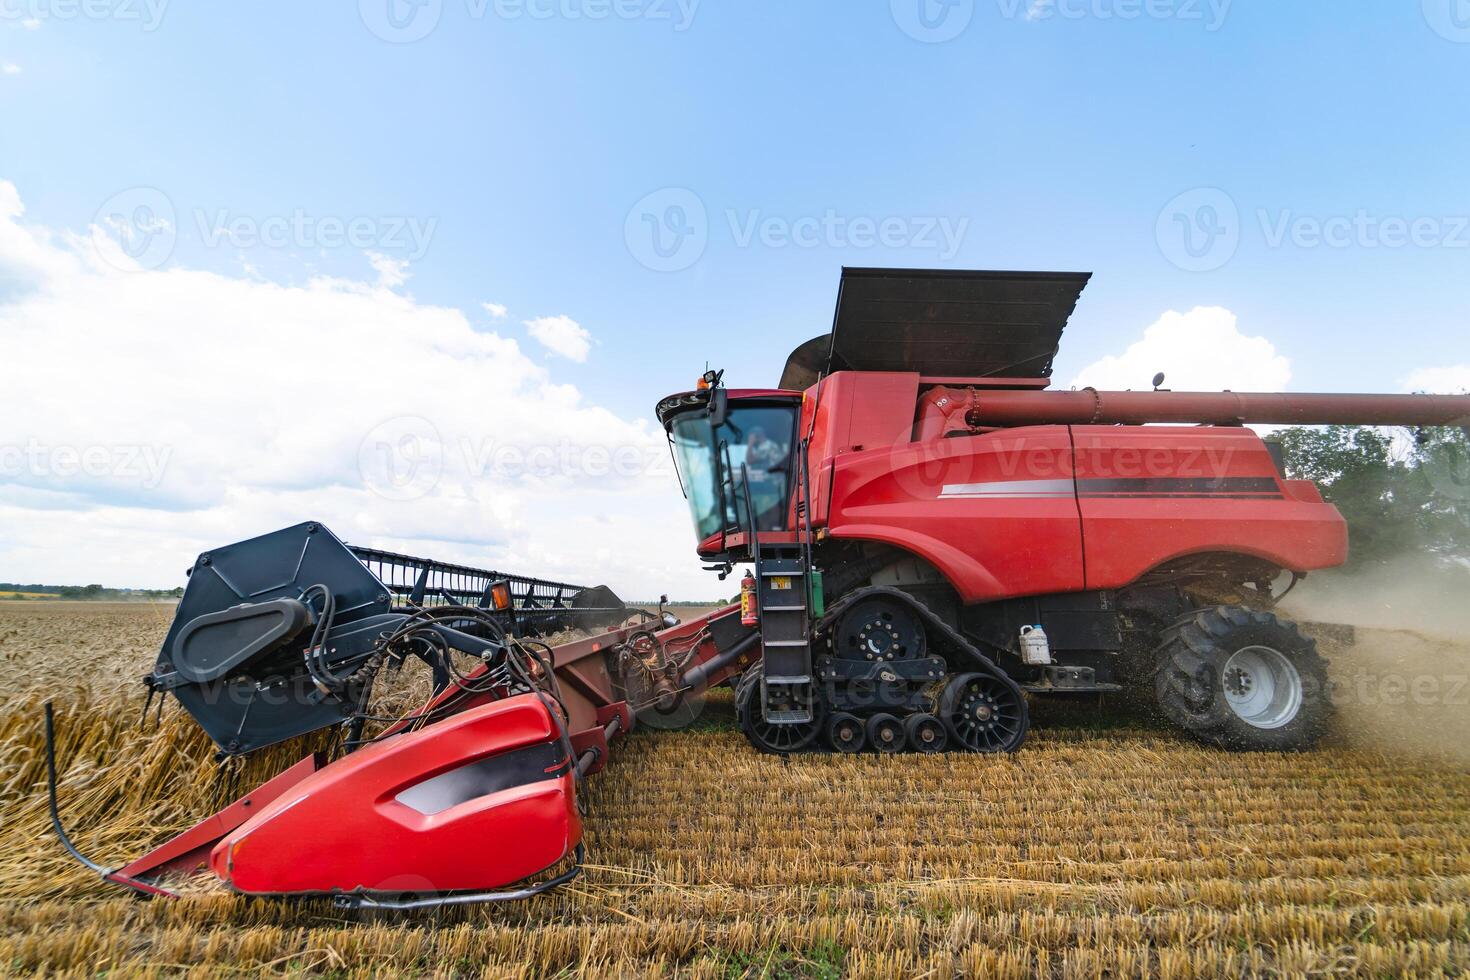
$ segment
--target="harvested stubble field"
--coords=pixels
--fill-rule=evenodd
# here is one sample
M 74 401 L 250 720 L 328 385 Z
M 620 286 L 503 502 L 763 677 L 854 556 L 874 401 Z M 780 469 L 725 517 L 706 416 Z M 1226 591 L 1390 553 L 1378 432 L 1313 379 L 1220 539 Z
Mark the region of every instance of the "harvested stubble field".
M 159 728 L 140 738 L 134 676 L 146 669 L 170 615 L 166 607 L 0 604 L 0 653 L 7 673 L 0 759 L 0 967 L 15 973 L 327 973 L 346 976 L 422 975 L 981 976 L 1455 975 L 1470 972 L 1470 778 L 1463 761 L 1378 754 L 1371 724 L 1313 755 L 1234 755 L 1205 749 L 1148 724 L 1087 708 L 1038 706 L 1034 737 L 1017 757 L 761 757 L 735 732 L 728 699 L 716 697 L 695 731 L 639 733 L 625 740 L 587 797 L 590 865 L 584 878 L 554 895 L 511 907 L 394 919 L 344 915 L 324 904 L 282 905 L 236 898 L 199 883 L 182 902 L 138 902 L 110 890 L 64 858 L 46 831 L 39 732 L 41 691 L 56 696 L 62 719 L 65 815 L 86 852 L 109 861 L 131 855 L 210 809 L 217 781 L 207 742 L 172 708 Z M 1470 669 L 1465 647 L 1381 632 L 1368 652 L 1427 645 L 1425 656 L 1459 658 L 1441 677 Z M 1464 719 L 1465 707 L 1428 705 L 1430 722 Z M 244 780 L 264 775 L 290 752 L 249 763 Z

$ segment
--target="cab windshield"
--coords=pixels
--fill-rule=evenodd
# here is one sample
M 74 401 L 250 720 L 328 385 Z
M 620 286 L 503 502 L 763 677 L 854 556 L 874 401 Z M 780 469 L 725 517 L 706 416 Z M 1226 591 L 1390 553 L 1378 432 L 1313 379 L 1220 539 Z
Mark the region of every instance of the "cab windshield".
M 795 405 L 741 405 L 732 402 L 723 425 L 714 428 L 707 413 L 700 411 L 673 420 L 670 430 L 698 538 L 702 541 L 719 532 L 746 527 L 745 496 L 741 481 L 742 465 L 749 478 L 749 493 L 758 531 L 787 530 L 796 414 Z

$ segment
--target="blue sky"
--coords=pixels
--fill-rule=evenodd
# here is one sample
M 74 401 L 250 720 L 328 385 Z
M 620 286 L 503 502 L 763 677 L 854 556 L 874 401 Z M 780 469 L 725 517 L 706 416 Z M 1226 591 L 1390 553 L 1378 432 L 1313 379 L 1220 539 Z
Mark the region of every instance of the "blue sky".
M 446 0 L 223 4 L 150 0 L 0 0 L 0 174 L 24 203 L 16 223 L 61 237 L 136 211 L 139 189 L 167 224 L 165 252 L 143 260 L 152 274 L 185 269 L 232 281 L 303 288 L 320 277 L 373 283 L 424 308 L 461 310 L 470 329 L 513 340 L 547 385 L 576 387 L 581 405 L 633 426 L 662 394 L 687 387 L 708 360 L 737 384 L 773 384 L 789 349 L 826 328 L 842 264 L 1086 270 L 1096 274 L 1070 327 L 1056 375 L 1063 384 L 1139 342 L 1166 311 L 1221 306 L 1289 363 L 1292 390 L 1400 390 L 1413 384 L 1470 385 L 1470 186 L 1463 169 L 1470 150 L 1470 2 L 1451 0 L 1348 4 L 1244 0 L 913 0 L 742 4 L 708 0 Z M 9 503 L 114 519 L 118 493 L 54 486 L 72 497 Z M 88 572 L 13 539 L 0 578 Z M 351 356 L 363 388 L 403 379 L 404 363 Z M 228 526 L 229 501 L 214 496 L 210 521 L 175 543 L 181 548 Z M 668 513 L 668 556 L 692 545 L 683 513 Z M 157 581 L 162 558 L 96 572 Z M 25 273 L 0 269 L 0 304 L 27 293 Z M 172 397 L 168 379 L 149 379 L 138 417 Z M 405 537 L 479 553 L 443 528 Z M 303 328 L 297 355 L 333 359 Z M 656 588 L 657 564 L 626 588 Z M 683 246 L 660 258 L 649 235 Z M 196 431 L 167 443 L 185 456 Z M 668 575 L 686 584 L 692 556 Z M 197 357 L 208 360 L 208 327 L 202 326 Z M 1250 387 L 1249 370 L 1221 386 Z

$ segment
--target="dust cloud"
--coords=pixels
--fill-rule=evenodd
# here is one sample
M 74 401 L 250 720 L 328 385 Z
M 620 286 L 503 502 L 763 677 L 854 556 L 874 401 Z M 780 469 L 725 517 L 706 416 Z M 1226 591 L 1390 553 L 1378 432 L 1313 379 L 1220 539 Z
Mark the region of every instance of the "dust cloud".
M 1406 558 L 1367 572 L 1319 574 L 1308 579 L 1282 605 L 1282 612 L 1307 625 L 1327 659 L 1337 712 L 1329 742 L 1354 748 L 1463 768 L 1470 766 L 1470 572 Z

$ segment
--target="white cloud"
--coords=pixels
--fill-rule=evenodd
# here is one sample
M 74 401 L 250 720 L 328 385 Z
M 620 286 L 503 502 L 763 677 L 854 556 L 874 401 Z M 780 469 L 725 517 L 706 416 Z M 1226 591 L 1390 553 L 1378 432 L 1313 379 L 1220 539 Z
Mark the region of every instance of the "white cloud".
M 508 314 L 508 310 L 505 305 L 491 302 L 483 302 L 482 307 L 486 313 L 495 319 L 502 319 L 506 318 Z
M 0 181 L 0 219 L 13 219 L 24 215 L 24 205 L 17 189 L 13 184 L 7 181 Z
M 93 230 L 65 233 L 26 223 L 15 186 L 0 180 L 0 339 L 7 375 L 0 401 L 0 570 L 7 579 L 173 587 L 199 552 L 304 520 L 320 520 L 345 540 L 428 557 L 582 583 L 606 582 L 625 596 L 713 596 L 724 587 L 700 571 L 663 435 L 648 421 L 623 419 L 585 400 L 505 336 L 476 328 L 461 310 L 423 304 L 391 289 L 404 269 L 375 261 L 377 283 L 316 277 L 300 287 L 179 267 L 140 268 Z
M 1055 0 L 1031 0 L 1027 8 L 1026 19 L 1030 21 L 1034 21 L 1050 17 L 1054 11 Z
M 1470 391 L 1470 365 L 1455 365 L 1420 369 L 1413 372 L 1405 381 L 1405 388 L 1410 391 L 1419 391 L 1435 394 L 1452 394 Z
M 409 276 L 408 270 L 409 260 L 396 258 L 375 252 L 368 252 L 367 256 L 372 267 L 378 275 L 378 285 L 383 288 L 392 290 L 404 284 Z
M 20 75 L 23 70 L 20 65 L 13 63 L 6 63 L 0 66 L 0 73 L 9 76 L 13 76 Z
M 1265 338 L 1241 334 L 1235 313 L 1221 307 L 1197 307 L 1186 313 L 1169 311 L 1145 330 L 1142 339 L 1129 346 L 1121 355 L 1105 357 L 1080 371 L 1072 386 L 1105 389 L 1147 389 L 1156 372 L 1166 372 L 1166 386 L 1176 390 L 1216 391 L 1221 390 L 1274 392 L 1285 390 L 1291 378 L 1290 362 Z
M 533 338 L 553 353 L 579 363 L 586 361 L 590 350 L 591 334 L 568 316 L 561 315 L 552 317 L 543 317 L 525 321 L 525 325 Z
M 38 30 L 42 25 L 42 21 L 38 18 L 33 17 L 24 19 L 21 22 L 22 27 L 28 30 Z

